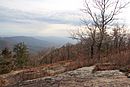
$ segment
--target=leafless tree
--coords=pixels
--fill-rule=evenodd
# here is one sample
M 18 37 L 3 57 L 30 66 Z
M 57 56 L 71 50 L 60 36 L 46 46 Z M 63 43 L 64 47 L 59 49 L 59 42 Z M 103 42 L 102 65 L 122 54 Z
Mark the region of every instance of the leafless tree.
M 126 46 L 126 40 L 127 42 L 126 38 L 127 40 L 126 36 L 127 37 L 125 25 L 121 25 L 117 24 L 113 29 L 113 41 L 114 45 L 113 43 L 115 49 L 118 49 L 119 53 L 121 49 L 121 48 Z
M 105 34 L 107 31 L 108 27 L 112 26 L 110 25 L 113 24 L 116 19 L 116 16 L 120 13 L 122 9 L 126 7 L 129 3 L 129 2 L 122 4 L 121 0 L 92 0 L 92 2 L 88 2 L 88 0 L 85 0 L 85 8 L 81 10 L 86 14 L 89 15 L 91 22 L 88 23 L 85 18 L 85 20 L 82 21 L 86 24 L 84 25 L 87 25 L 87 30 L 88 28 L 91 32 L 91 36 L 92 38 L 94 34 L 95 36 L 95 32 L 96 30 L 94 29 L 98 29 L 99 35 L 98 34 L 99 38 L 97 39 L 99 39 L 97 43 L 98 44 L 97 47 L 99 53 L 97 54 L 99 54 L 98 57 L 100 60 L 100 56 L 102 44 L 105 36 Z M 89 25 L 94 26 L 96 27 L 94 28 L 90 27 Z M 93 42 L 95 42 L 95 39 L 93 39 Z

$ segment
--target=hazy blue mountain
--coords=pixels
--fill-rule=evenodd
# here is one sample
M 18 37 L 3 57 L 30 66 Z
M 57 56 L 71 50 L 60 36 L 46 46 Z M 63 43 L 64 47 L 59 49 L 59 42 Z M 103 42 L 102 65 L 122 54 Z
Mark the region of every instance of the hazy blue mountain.
M 48 37 L 46 36 L 44 37 L 36 37 L 37 39 L 44 40 L 48 41 L 54 44 L 56 45 L 54 46 L 61 46 L 67 43 L 71 43 L 74 44 L 78 41 L 72 39 L 68 37 L 63 37 L 49 36 Z
M 42 50 L 46 48 L 53 47 L 59 47 L 67 43 L 74 43 L 76 42 L 71 39 L 67 37 L 32 37 L 20 36 L 16 36 L 14 37 L 0 37 L 0 48 L 2 49 L 6 47 L 11 48 L 13 48 L 15 44 L 19 43 L 20 42 L 24 42 L 28 47 L 31 52 L 34 52 Z
M 38 51 L 43 49 L 46 48 L 51 47 L 49 46 L 52 44 L 47 41 L 41 40 L 31 37 L 19 36 L 15 36 L 17 37 L 1 37 L 0 40 L 0 48 L 2 48 L 6 47 L 11 48 L 16 44 L 20 42 L 23 42 L 28 46 L 29 50 L 35 52 L 33 51 Z

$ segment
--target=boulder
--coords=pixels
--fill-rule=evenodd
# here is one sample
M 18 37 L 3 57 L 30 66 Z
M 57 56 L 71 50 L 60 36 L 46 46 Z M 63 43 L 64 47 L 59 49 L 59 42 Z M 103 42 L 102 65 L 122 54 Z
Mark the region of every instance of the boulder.
M 119 69 L 121 72 L 129 72 L 130 74 L 130 65 L 126 65 L 128 66 L 122 67 Z
M 99 63 L 97 64 L 96 64 L 94 69 L 93 72 L 93 73 L 97 71 L 101 71 L 110 70 L 117 70 L 119 67 L 120 66 L 113 63 Z

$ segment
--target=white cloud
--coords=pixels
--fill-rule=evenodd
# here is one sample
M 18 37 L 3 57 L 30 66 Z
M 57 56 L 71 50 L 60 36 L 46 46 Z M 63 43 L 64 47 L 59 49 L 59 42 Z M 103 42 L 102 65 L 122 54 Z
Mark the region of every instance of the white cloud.
M 35 35 L 40 36 L 45 35 L 50 36 L 48 35 L 60 36 L 64 36 L 69 35 L 68 31 L 74 27 L 72 26 L 78 26 L 80 21 L 79 19 L 80 19 L 82 15 L 80 15 L 80 9 L 83 8 L 83 1 L 85 0 L 0 0 L 0 30 L 1 28 L 0 34 L 3 35 L 30 35 L 28 36 Z M 130 8 L 130 5 L 124 12 L 120 17 L 124 18 L 125 22 L 129 24 L 130 24 L 130 12 L 128 12 Z
M 55 10 L 53 11 L 59 10 L 57 11 L 61 10 L 65 10 L 63 11 L 68 10 L 79 10 L 82 6 L 83 3 L 81 2 L 84 0 L 0 0 L 0 4 L 1 6 L 5 6 L 10 8 L 22 10 L 27 11 L 35 11 L 35 12 L 47 10 Z
M 68 27 L 75 25 L 78 25 L 80 21 L 79 18 L 78 13 L 76 12 L 63 12 L 65 11 L 59 12 L 53 12 L 39 13 L 35 13 L 25 12 L 17 10 L 6 8 L 1 6 L 0 9 L 0 23 L 1 35 L 32 35 L 38 36 L 47 35 L 58 36 L 56 35 L 62 36 L 60 35 L 64 36 L 68 35 L 67 30 L 66 32 L 67 28 Z

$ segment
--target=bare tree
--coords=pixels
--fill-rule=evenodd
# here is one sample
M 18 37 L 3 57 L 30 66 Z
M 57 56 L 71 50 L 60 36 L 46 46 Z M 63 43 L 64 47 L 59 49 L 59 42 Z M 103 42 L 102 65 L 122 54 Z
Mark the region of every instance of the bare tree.
M 115 49 L 118 49 L 119 53 L 120 52 L 122 47 L 124 47 L 125 49 L 126 43 L 127 39 L 126 41 L 127 38 L 125 37 L 127 37 L 125 25 L 121 25 L 117 24 L 113 29 L 113 41 L 114 45 L 113 43 Z
M 88 29 L 90 30 L 91 28 L 91 33 L 93 33 L 91 37 L 93 37 L 94 32 L 92 32 L 96 30 L 95 29 L 88 26 L 89 25 L 95 26 L 96 28 L 97 30 L 98 28 L 99 33 L 98 37 L 99 36 L 98 40 L 99 39 L 97 43 L 98 44 L 97 46 L 99 54 L 98 57 L 100 60 L 100 56 L 102 44 L 105 36 L 106 31 L 107 33 L 107 28 L 111 26 L 111 25 L 114 21 L 116 17 L 121 11 L 124 8 L 130 3 L 128 2 L 123 4 L 122 5 L 121 0 L 91 0 L 93 1 L 89 3 L 88 0 L 85 0 L 85 8 L 81 10 L 86 14 L 90 16 L 90 18 L 91 22 L 88 23 L 85 19 L 84 22 L 85 24 L 86 22 L 87 28 Z M 93 29 L 95 30 L 92 30 Z
M 90 55 L 92 59 L 94 55 L 94 47 L 96 44 L 96 31 L 97 31 L 95 26 L 88 25 L 85 20 L 82 20 L 83 23 L 87 25 L 83 28 L 81 28 L 76 31 L 72 31 L 71 34 L 72 38 L 75 39 L 79 40 L 81 43 L 81 45 L 86 45 L 84 44 L 89 45 L 90 49 Z M 89 51 L 88 49 L 87 51 Z

